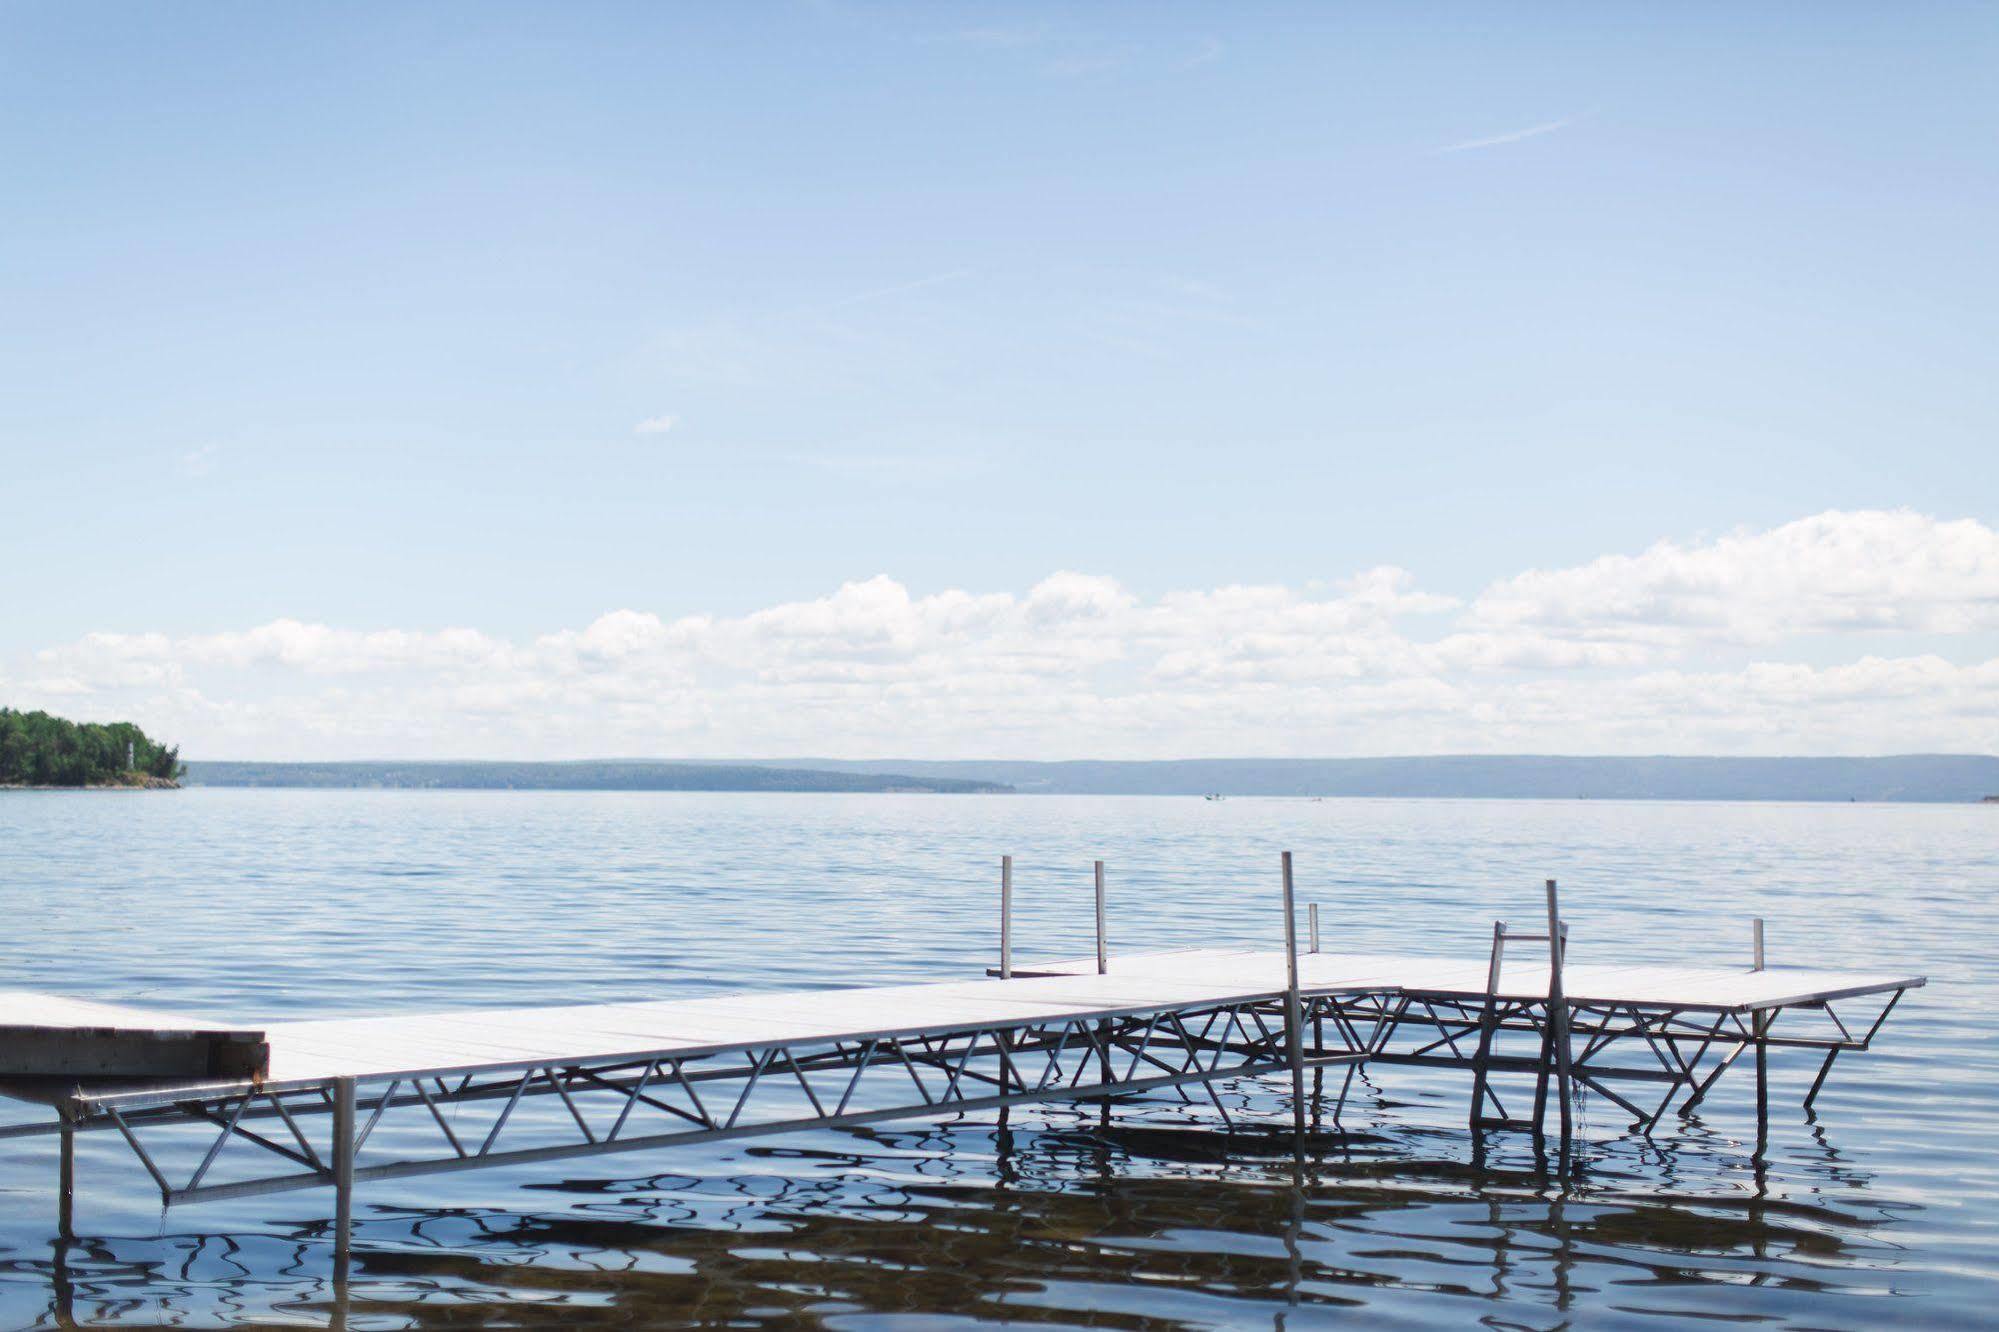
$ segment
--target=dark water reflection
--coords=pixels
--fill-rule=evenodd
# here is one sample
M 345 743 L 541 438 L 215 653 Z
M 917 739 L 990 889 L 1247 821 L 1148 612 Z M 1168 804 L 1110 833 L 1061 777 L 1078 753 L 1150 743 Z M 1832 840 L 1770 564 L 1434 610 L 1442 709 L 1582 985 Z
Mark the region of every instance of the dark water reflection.
M 1768 914 L 1779 960 L 1921 967 L 1936 979 L 1899 1009 L 1881 1049 L 1837 1068 L 1814 1121 L 1798 1107 L 1817 1061 L 1778 1052 L 1769 1153 L 1757 1160 L 1747 1080 L 1726 1079 L 1695 1120 L 1645 1141 L 1599 1101 L 1584 1102 L 1579 1169 L 1559 1181 L 1517 1136 L 1475 1144 L 1464 1131 L 1465 1087 L 1417 1069 L 1387 1069 L 1358 1080 L 1345 1114 L 1295 1152 L 1282 1080 L 1225 1089 L 1233 1133 L 1205 1098 L 1041 1108 L 627 1157 L 364 1186 L 350 1279 L 336 1286 L 321 1191 L 160 1212 L 142 1171 L 106 1134 L 79 1143 L 78 1242 L 54 1244 L 51 1141 L 0 1142 L 0 1326 L 743 1327 L 903 1328 L 998 1322 L 1091 1327 L 1655 1327 L 1721 1321 L 1791 1328 L 1990 1326 L 1999 1295 L 1999 1054 L 1989 1038 L 1999 1013 L 1999 825 L 1988 810 L 1424 802 L 925 800 L 190 792 L 162 802 L 0 801 L 0 898 L 15 938 L 7 984 L 247 1017 L 595 1000 L 975 974 L 992 952 L 992 862 L 1016 852 L 1026 950 L 1044 955 L 1088 947 L 1087 860 L 1113 853 L 1113 946 L 1270 940 L 1269 852 L 1297 849 L 1305 897 L 1327 904 L 1327 931 L 1347 947 L 1475 951 L 1493 916 L 1531 910 L 1540 877 L 1564 876 L 1580 952 L 1633 958 L 1733 956 L 1743 917 Z
M 261 1237 L 168 1230 L 158 1237 L 94 1237 L 55 1247 L 50 1260 L 15 1258 L 8 1274 L 47 1278 L 50 1325 L 324 1322 L 356 1327 L 561 1326 L 878 1326 L 958 1320 L 1135 1329 L 1318 1324 L 1345 1310 L 1392 1310 L 1398 1322 L 1540 1328 L 1659 1316 L 1861 1326 L 1892 1319 L 1895 1208 L 1867 1207 L 1830 1148 L 1800 1164 L 1841 1185 L 1839 1202 L 1778 1195 L 1753 1164 L 1740 1186 L 1699 1194 L 1675 1187 L 1664 1160 L 1689 1150 L 1604 1152 L 1564 1184 L 1524 1150 L 1452 1155 L 1450 1135 L 1321 1128 L 1298 1155 L 1288 1131 L 1226 1130 L 1179 1103 L 1131 1101 L 1103 1125 L 1093 1110 L 955 1122 L 949 1126 L 820 1134 L 713 1158 L 717 1172 L 567 1179 L 525 1185 L 549 1207 L 364 1207 L 351 1280 L 335 1288 L 321 1222 Z M 1237 1087 L 1238 1113 L 1256 1113 L 1263 1091 Z

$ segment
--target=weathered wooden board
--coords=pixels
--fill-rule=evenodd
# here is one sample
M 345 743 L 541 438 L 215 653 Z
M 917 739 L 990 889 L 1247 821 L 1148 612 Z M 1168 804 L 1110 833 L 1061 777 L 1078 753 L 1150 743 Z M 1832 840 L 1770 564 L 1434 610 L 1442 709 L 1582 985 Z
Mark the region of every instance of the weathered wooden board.
M 262 1031 L 231 1028 L 188 1017 L 83 1000 L 18 991 L 0 991 L 0 1078 L 255 1078 L 263 1076 L 269 1061 L 269 1048 Z

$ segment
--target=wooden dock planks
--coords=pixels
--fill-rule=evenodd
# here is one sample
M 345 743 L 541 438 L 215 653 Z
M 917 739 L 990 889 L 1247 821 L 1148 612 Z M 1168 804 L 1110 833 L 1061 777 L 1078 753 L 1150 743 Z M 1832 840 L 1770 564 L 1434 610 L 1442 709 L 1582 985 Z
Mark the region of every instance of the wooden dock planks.
M 0 991 L 0 1078 L 254 1078 L 264 1074 L 269 1052 L 262 1032 L 231 1027 L 181 1015 L 24 991 Z

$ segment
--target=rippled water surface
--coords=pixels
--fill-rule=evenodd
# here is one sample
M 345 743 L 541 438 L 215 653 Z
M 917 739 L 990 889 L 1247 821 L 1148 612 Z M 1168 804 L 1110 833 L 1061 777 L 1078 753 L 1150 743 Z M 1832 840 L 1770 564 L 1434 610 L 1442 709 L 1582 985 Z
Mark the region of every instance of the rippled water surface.
M 1812 1120 L 1798 1107 L 1817 1058 L 1778 1052 L 1769 1154 L 1756 1162 L 1750 1078 L 1727 1078 L 1695 1119 L 1645 1141 L 1603 1102 L 1587 1102 L 1583 1167 L 1566 1186 L 1540 1173 L 1525 1143 L 1497 1140 L 1474 1158 L 1461 1081 L 1397 1067 L 1369 1073 L 1343 1119 L 1295 1156 L 1277 1083 L 1227 1087 L 1238 1131 L 1170 1094 L 1121 1104 L 1108 1123 L 1078 1106 L 978 1115 L 363 1186 L 351 1283 L 333 1289 L 323 1189 L 159 1211 L 157 1190 L 115 1136 L 80 1137 L 77 1242 L 55 1242 L 54 1139 L 0 1141 L 0 1324 L 495 1326 L 716 1324 L 877 1328 L 995 1321 L 1122 1328 L 1321 1325 L 1360 1312 L 1371 1326 L 1660 1326 L 1700 1319 L 1800 1328 L 1991 1325 L 1999 1277 L 1999 809 L 1974 807 L 1495 802 L 189 790 L 139 794 L 0 793 L 0 897 L 8 945 L 1 984 L 243 1020 L 605 1000 L 973 976 L 995 956 L 998 856 L 1016 855 L 1020 951 L 1073 957 L 1091 947 L 1089 860 L 1109 860 L 1112 948 L 1281 940 L 1275 852 L 1296 851 L 1301 898 L 1322 904 L 1328 947 L 1482 955 L 1493 917 L 1533 918 L 1543 877 L 1562 880 L 1575 960 L 1746 959 L 1751 915 L 1768 917 L 1771 961 L 1927 972 L 1870 1053 L 1841 1060 Z M 7 1102 L 7 1124 L 39 1113 Z

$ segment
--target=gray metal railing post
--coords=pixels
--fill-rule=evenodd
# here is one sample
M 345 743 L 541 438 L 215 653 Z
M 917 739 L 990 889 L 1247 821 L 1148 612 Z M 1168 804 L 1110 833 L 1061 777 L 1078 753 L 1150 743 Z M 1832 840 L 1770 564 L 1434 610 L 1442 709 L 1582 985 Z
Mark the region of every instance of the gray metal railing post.
M 1758 971 L 1765 969 L 1765 923 L 1763 918 L 1757 917 L 1752 919 L 1752 969 Z
M 1309 952 L 1315 954 L 1320 952 L 1319 905 L 1315 902 L 1308 905 Z
M 1001 867 L 1000 944 L 1000 956 L 999 971 L 1002 979 L 1011 978 L 1012 892 L 1012 855 L 1003 855 Z
M 1105 890 L 1105 862 L 1100 859 L 1094 862 L 1096 946 L 1097 973 L 1107 974 L 1107 946 Z

